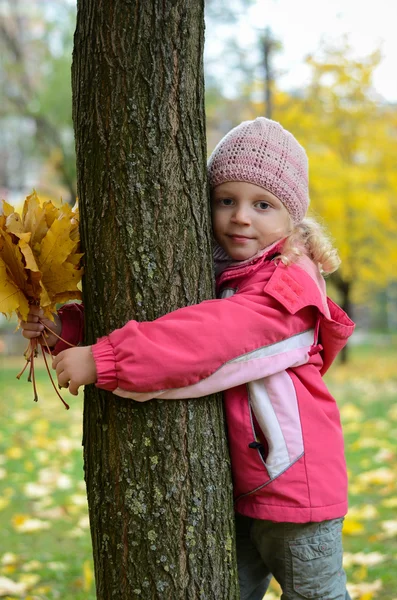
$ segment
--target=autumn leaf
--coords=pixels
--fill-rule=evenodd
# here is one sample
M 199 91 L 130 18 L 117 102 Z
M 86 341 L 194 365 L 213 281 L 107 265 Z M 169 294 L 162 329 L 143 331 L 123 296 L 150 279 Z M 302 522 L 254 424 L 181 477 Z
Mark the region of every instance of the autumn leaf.
M 11 215 L 14 211 L 14 208 L 8 203 L 4 200 L 3 201 L 3 213 L 6 218 Z
M 353 518 L 350 518 L 348 513 L 345 519 L 343 527 L 343 534 L 346 535 L 350 536 L 359 535 L 364 531 L 364 528 L 362 524 L 357 520 Z
M 26 318 L 29 311 L 29 305 L 27 300 L 23 293 L 14 282 L 7 270 L 5 262 L 0 257 L 0 312 L 4 313 L 6 316 L 10 316 L 14 311 L 18 310 L 22 316 Z
M 23 293 L 27 282 L 27 274 L 23 260 L 23 256 L 17 243 L 13 243 L 12 237 L 3 230 L 0 229 L 0 257 L 5 264 L 10 277 L 12 278 L 14 284 L 19 288 Z M 7 310 L 3 312 L 9 313 L 11 311 Z
M 22 514 L 15 514 L 12 520 L 12 523 L 15 530 L 21 533 L 31 533 L 39 531 L 45 529 L 49 529 L 50 525 L 47 521 L 39 520 L 41 519 L 31 518 L 30 516 Z
M 76 247 L 76 242 L 70 239 L 70 235 L 71 223 L 62 218 L 61 220 L 55 220 L 47 232 L 40 245 L 40 252 L 37 253 L 38 263 L 42 271 L 53 269 L 63 264 Z
M 5 223 L 5 227 L 8 232 L 18 236 L 18 237 L 26 235 L 21 218 L 18 213 L 12 212 L 6 219 Z M 27 236 L 30 237 L 30 234 Z
M 24 596 L 27 590 L 27 586 L 23 583 L 18 583 L 6 577 L 0 576 L 0 597 L 11 594 L 15 597 L 16 594 L 18 598 L 19 597 Z

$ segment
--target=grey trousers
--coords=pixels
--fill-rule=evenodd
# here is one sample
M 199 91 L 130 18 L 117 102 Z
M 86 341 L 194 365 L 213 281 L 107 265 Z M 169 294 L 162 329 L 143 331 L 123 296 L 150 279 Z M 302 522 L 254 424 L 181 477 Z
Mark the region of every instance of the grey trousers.
M 297 524 L 293 523 L 277 523 L 249 518 L 236 514 L 236 535 L 238 568 L 241 600 L 262 600 L 273 575 L 282 588 L 281 600 L 351 600 L 346 588 L 346 577 L 342 564 L 343 553 L 341 535 L 343 519 L 338 519 L 316 523 Z

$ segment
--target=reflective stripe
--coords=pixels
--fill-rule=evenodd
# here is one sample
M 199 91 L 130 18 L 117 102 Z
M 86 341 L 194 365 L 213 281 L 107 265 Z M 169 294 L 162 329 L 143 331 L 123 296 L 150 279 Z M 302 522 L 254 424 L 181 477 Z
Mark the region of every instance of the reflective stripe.
M 314 329 L 309 330 L 268 346 L 262 347 L 258 349 L 240 356 L 228 362 L 242 362 L 257 358 L 272 357 L 300 348 L 310 346 L 314 343 Z
M 260 427 L 265 437 L 268 447 L 268 453 L 265 465 L 272 480 L 288 468 L 304 452 L 303 438 L 296 392 L 292 381 L 287 372 L 283 371 L 266 378 L 248 384 L 251 406 Z
M 224 364 L 208 377 L 192 385 L 181 388 L 175 388 L 167 390 L 137 392 L 124 390 L 120 388 L 115 389 L 113 393 L 121 397 L 130 398 L 140 401 L 146 401 L 153 398 L 172 399 L 195 398 L 208 395 L 254 381 L 284 371 L 288 368 L 299 366 L 306 363 L 309 359 L 308 353 L 314 342 L 314 329 L 309 330 L 268 346 L 263 347 L 237 357 Z

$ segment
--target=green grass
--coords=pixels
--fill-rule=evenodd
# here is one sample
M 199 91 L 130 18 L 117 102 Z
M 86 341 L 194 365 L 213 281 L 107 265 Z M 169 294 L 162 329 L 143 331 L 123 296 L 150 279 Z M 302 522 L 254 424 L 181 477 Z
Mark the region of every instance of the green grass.
M 70 400 L 71 409 L 67 412 L 47 381 L 47 373 L 41 368 L 37 370 L 37 383 L 40 400 L 37 404 L 33 402 L 33 391 L 25 376 L 19 381 L 14 378 L 24 361 L 12 359 L 0 363 L 0 385 L 1 393 L 0 412 L 2 425 L 0 432 L 0 576 L 21 584 L 19 594 L 9 593 L 8 598 L 24 598 L 38 600 L 92 600 L 96 597 L 92 577 L 91 542 L 87 521 L 81 440 L 82 398 Z M 28 526 L 40 526 L 36 531 L 22 531 Z M 26 587 L 26 594 L 21 592 Z
M 94 600 L 95 594 L 92 578 L 91 544 L 87 520 L 81 444 L 82 424 L 82 398 L 67 397 L 72 409 L 66 411 L 48 383 L 46 373 L 41 367 L 37 375 L 40 400 L 37 404 L 32 401 L 33 395 L 29 382 L 14 379 L 24 360 L 4 359 L 0 363 L 1 413 L 0 446 L 0 583 L 2 577 L 25 586 L 26 593 L 8 593 L 7 599 L 22 598 L 29 600 Z M 335 365 L 327 375 L 327 383 L 340 406 L 344 426 L 350 483 L 350 512 L 345 523 L 344 543 L 349 583 L 353 600 L 397 600 L 397 573 L 395 567 L 397 556 L 397 470 L 396 451 L 397 425 L 397 374 L 395 344 L 385 347 L 352 347 L 349 365 Z M 32 523 L 31 518 L 47 523 L 47 529 L 29 532 L 19 530 Z M 272 592 L 265 598 L 271 600 L 279 597 L 275 585 Z
M 352 349 L 350 364 L 335 366 L 326 377 L 328 385 L 340 405 L 343 424 L 350 485 L 349 502 L 350 509 L 345 524 L 344 548 L 348 558 L 348 579 L 361 593 L 357 593 L 356 598 L 367 600 L 393 600 L 397 598 L 397 572 L 395 568 L 397 553 L 397 463 L 396 459 L 397 419 L 397 360 L 395 340 L 386 347 L 367 345 Z M 379 560 L 378 564 L 366 566 L 366 555 L 378 552 L 372 557 Z M 373 585 L 373 594 L 370 585 L 379 580 L 378 585 Z M 366 583 L 369 591 L 365 593 Z

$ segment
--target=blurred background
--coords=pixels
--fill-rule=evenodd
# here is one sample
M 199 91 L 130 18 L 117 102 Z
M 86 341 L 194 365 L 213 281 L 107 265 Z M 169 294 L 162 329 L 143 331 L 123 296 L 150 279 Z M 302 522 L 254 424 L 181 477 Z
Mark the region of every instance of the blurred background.
M 244 120 L 264 115 L 280 122 L 295 135 L 309 153 L 311 212 L 328 226 L 342 257 L 342 268 L 328 280 L 329 294 L 344 307 L 358 325 L 352 342 L 327 381 L 341 406 L 351 480 L 351 508 L 345 524 L 346 563 L 352 600 L 397 600 L 397 521 L 396 462 L 397 408 L 397 107 L 395 4 L 387 0 L 378 0 L 376 5 L 352 0 L 335 0 L 331 3 L 308 0 L 207 0 L 205 61 L 208 152 L 230 128 Z M 33 405 L 29 383 L 14 380 L 23 363 L 24 345 L 14 323 L 0 316 L 0 369 L 2 426 L 0 436 L 0 597 L 35 599 L 88 599 L 95 598 L 80 445 L 82 405 L 79 399 L 67 414 L 49 387 L 44 371 L 39 376 L 40 403 Z M 72 0 L 0 0 L 0 197 L 19 207 L 35 187 L 40 198 L 75 202 L 76 183 L 70 75 L 76 5 Z M 277 584 L 272 584 L 269 600 L 280 598 Z

